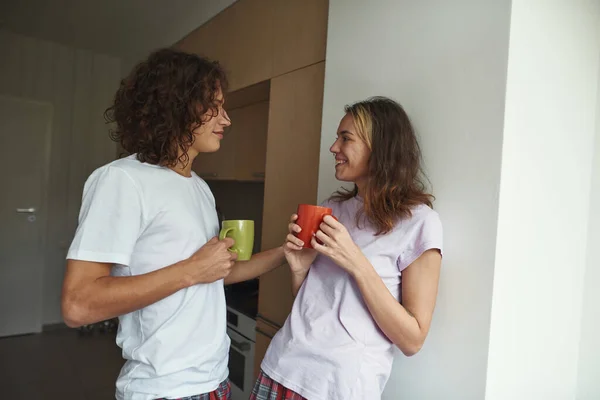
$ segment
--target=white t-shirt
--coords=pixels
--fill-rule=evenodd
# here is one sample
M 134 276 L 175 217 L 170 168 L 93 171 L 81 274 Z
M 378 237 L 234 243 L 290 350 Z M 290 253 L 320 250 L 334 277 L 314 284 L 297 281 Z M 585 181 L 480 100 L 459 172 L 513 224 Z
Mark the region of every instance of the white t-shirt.
M 207 184 L 195 174 L 190 178 L 184 177 L 167 168 L 139 162 L 134 155 L 114 162 L 95 170 L 85 184 L 78 228 L 68 254 L 67 259 L 114 263 L 111 274 L 115 276 L 139 275 L 166 267 L 189 257 L 209 240 L 218 234 L 219 229 L 214 198 Z M 223 280 L 207 284 L 201 284 L 185 289 L 142 309 L 119 317 L 118 344 L 126 361 L 117 381 L 117 400 L 147 400 L 161 397 L 174 398 L 195 395 L 212 391 L 228 376 L 227 361 L 230 341 L 226 334 L 226 310 Z
M 380 329 L 371 315 L 353 278 L 329 258 L 318 255 L 294 302 L 291 314 L 271 342 L 261 366 L 267 375 L 284 386 L 310 400 L 379 400 L 390 374 L 393 360 L 393 344 Z M 428 249 L 442 249 L 442 227 L 438 214 L 424 204 L 412 209 L 412 217 L 401 221 L 388 234 L 376 236 L 376 230 L 364 220 L 360 228 L 356 226 L 356 215 L 364 204 L 358 197 L 342 202 L 329 202 L 324 205 L 333 208 L 333 213 L 348 230 L 351 237 L 371 263 L 393 296 L 401 302 L 401 272 Z

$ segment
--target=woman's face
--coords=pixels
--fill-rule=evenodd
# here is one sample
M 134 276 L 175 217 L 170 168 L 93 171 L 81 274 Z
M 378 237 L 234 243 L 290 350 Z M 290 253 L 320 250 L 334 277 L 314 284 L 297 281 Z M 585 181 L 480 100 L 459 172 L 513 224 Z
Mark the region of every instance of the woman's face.
M 330 151 L 334 154 L 336 163 L 335 168 L 335 173 L 336 179 L 346 182 L 353 182 L 360 187 L 368 177 L 368 165 L 371 152 L 367 144 L 357 135 L 355 125 L 351 114 L 346 114 L 340 123 L 337 132 L 337 138 L 333 145 L 330 147 Z

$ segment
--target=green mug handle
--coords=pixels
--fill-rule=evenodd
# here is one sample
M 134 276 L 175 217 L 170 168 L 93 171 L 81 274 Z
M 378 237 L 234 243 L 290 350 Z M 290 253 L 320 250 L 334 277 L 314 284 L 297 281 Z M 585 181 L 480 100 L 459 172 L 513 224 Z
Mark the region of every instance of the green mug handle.
M 230 228 L 232 227 L 228 228 L 222 229 L 219 235 L 219 240 L 224 240 L 229 232 L 234 230 L 234 228 Z M 237 254 L 237 251 L 231 248 L 228 249 L 228 250 Z
M 219 240 L 222 240 L 226 238 L 226 237 L 229 232 L 234 230 L 234 228 L 224 228 L 226 229 L 222 229 L 219 235 Z

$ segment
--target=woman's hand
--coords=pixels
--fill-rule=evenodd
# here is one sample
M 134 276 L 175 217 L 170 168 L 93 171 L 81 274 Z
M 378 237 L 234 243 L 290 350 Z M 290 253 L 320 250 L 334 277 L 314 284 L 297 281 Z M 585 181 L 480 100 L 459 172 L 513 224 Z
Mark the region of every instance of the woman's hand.
M 292 274 L 299 275 L 306 275 L 311 265 L 317 256 L 317 252 L 313 249 L 302 248 L 304 244 L 303 241 L 296 237 L 293 233 L 298 233 L 301 231 L 301 227 L 294 222 L 299 218 L 296 214 L 293 214 L 288 225 L 288 234 L 286 238 L 286 241 L 283 246 L 286 259 L 290 267 Z
M 325 216 L 319 230 L 313 238 L 311 243 L 313 247 L 317 252 L 330 258 L 338 265 L 353 276 L 363 267 L 370 264 L 360 249 L 352 239 L 344 225 L 339 222 L 332 216 Z

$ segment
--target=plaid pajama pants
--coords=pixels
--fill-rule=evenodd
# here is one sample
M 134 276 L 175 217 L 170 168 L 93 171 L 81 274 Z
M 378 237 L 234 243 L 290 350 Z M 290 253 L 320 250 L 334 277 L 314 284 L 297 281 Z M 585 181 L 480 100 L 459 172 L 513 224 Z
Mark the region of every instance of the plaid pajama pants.
M 202 394 L 181 398 L 172 400 L 231 400 L 231 391 L 230 384 L 229 380 L 225 380 L 227 381 L 222 382 L 216 390 L 209 393 Z M 162 398 L 156 400 L 168 400 L 163 398 Z
M 306 400 L 306 399 L 276 382 L 268 376 L 261 370 L 250 397 L 250 400 Z

